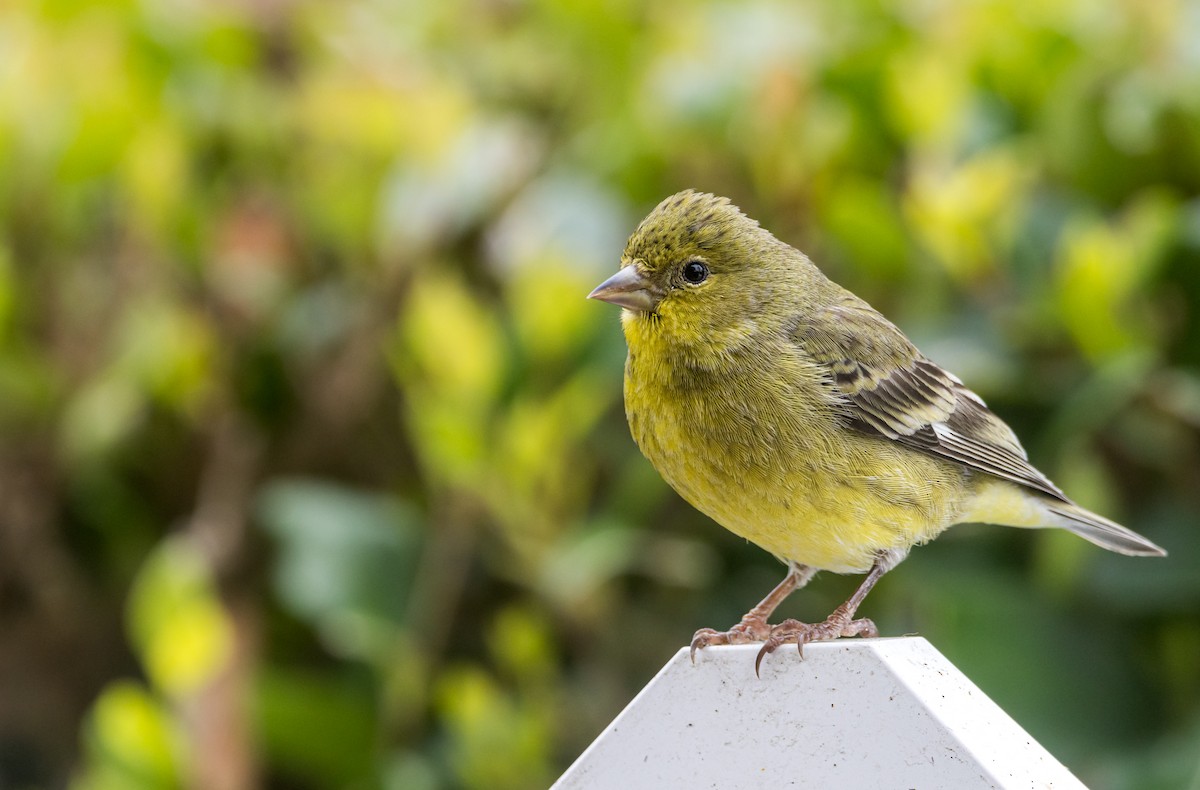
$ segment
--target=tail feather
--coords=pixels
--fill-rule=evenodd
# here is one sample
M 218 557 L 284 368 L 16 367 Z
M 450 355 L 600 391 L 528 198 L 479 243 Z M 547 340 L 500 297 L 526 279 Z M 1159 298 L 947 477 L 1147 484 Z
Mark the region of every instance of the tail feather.
M 1166 556 L 1166 551 L 1149 540 L 1127 528 L 1073 504 L 1055 502 L 1046 506 L 1047 510 L 1059 519 L 1052 525 L 1066 529 L 1095 544 L 1111 551 L 1133 556 Z

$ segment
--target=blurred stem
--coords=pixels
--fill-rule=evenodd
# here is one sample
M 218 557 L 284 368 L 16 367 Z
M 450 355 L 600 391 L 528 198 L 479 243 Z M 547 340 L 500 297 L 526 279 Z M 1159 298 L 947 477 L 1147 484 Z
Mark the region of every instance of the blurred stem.
M 227 615 L 233 626 L 234 645 L 229 661 L 220 673 L 181 704 L 192 748 L 189 786 L 206 790 L 241 790 L 259 786 L 259 768 L 247 704 L 259 652 L 261 615 L 253 593 L 238 581 L 245 560 L 250 506 L 264 457 L 265 443 L 257 430 L 232 408 L 219 415 L 212 433 L 208 458 L 201 479 L 194 513 L 185 533 L 206 556 L 213 571 Z
M 201 790 L 247 790 L 261 786 L 258 758 L 248 702 L 253 694 L 252 683 L 258 661 L 261 638 L 261 615 L 255 602 L 249 596 L 241 596 L 234 601 L 225 603 L 226 613 L 233 627 L 233 649 L 228 661 L 219 674 L 184 702 L 181 707 L 191 746 L 189 786 Z
M 410 623 L 411 632 L 420 642 L 420 650 L 424 660 L 422 670 L 427 677 L 432 677 L 446 651 L 466 585 L 479 534 L 478 525 L 481 516 L 478 504 L 466 494 L 446 494 L 439 498 L 429 522 L 429 533 L 415 579 L 406 620 Z M 390 710 L 385 712 L 392 730 L 403 730 L 412 723 L 406 720 L 426 706 L 406 705 L 407 710 Z M 430 685 L 425 684 L 426 694 Z

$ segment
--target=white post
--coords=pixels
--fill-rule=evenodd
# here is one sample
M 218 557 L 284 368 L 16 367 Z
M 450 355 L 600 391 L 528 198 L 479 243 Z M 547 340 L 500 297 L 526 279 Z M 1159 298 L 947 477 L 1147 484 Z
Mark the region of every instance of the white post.
M 963 790 L 974 788 L 1083 788 L 1082 784 L 922 637 L 878 639 L 850 639 L 806 645 L 803 660 L 788 646 L 763 659 L 761 679 L 753 671 L 758 645 L 711 647 L 700 651 L 693 666 L 686 648 L 677 653 L 554 785 L 555 790 L 705 788 L 762 790 L 776 787 L 841 788 L 905 788 Z

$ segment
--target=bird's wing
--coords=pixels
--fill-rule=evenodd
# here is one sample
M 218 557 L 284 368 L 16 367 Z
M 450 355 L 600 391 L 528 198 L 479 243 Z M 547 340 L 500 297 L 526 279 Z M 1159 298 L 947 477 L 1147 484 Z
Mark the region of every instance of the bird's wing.
M 1019 484 L 1069 503 L 1067 497 L 1027 460 L 1026 454 L 1012 430 L 989 410 L 984 401 L 954 376 L 923 356 L 898 328 L 857 297 L 845 291 L 843 297 L 807 320 L 797 320 L 791 339 L 801 345 L 810 357 L 827 369 L 833 386 L 844 395 L 848 425 L 866 433 L 880 436 L 913 448 Z

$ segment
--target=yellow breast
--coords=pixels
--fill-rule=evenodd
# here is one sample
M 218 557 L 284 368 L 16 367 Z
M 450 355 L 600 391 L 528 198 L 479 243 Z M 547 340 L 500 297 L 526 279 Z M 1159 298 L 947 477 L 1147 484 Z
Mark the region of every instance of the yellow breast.
M 651 338 L 631 338 L 625 385 L 626 412 L 635 441 L 660 474 L 685 500 L 723 526 L 781 558 L 836 572 L 868 571 L 878 552 L 906 548 L 932 538 L 955 521 L 965 479 L 959 467 L 890 442 L 841 427 L 836 398 L 818 370 L 784 346 L 764 355 L 761 349 L 745 349 L 745 357 L 725 359 L 721 370 L 706 369 L 662 354 Z

